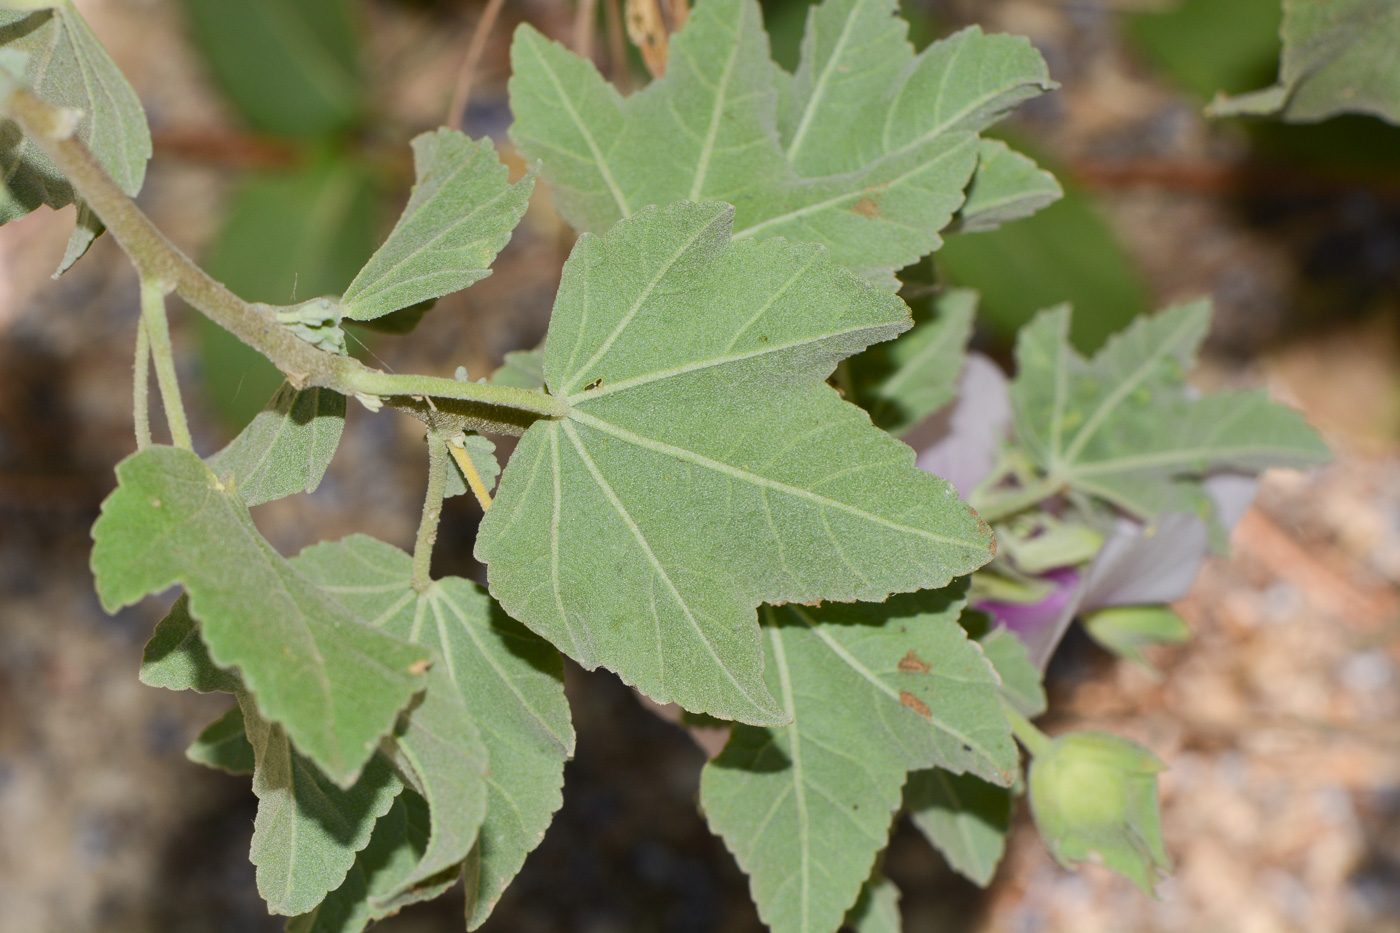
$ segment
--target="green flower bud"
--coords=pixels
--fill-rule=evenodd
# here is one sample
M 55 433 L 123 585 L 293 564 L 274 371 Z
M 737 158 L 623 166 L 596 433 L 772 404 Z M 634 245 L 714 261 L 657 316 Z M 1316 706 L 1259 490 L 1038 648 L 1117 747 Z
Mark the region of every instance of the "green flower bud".
M 1030 803 L 1040 835 L 1056 859 L 1068 868 L 1087 860 L 1097 861 L 1127 877 L 1148 893 L 1171 865 L 1162 843 L 1155 777 L 1165 768 L 1150 751 L 1131 741 L 1107 733 L 1081 732 L 1058 737 L 1049 750 L 1034 757 L 1028 776 Z

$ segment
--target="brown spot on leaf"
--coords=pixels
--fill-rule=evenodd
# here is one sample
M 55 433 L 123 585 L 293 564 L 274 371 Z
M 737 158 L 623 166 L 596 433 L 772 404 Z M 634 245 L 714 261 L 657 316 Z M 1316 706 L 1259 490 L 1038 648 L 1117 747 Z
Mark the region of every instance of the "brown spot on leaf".
M 906 673 L 928 673 L 932 666 L 917 656 L 913 650 L 910 650 L 905 657 L 900 660 L 897 666 L 899 671 Z
M 908 691 L 901 691 L 900 696 L 900 700 L 903 706 L 910 708 L 925 718 L 931 720 L 931 711 L 928 705 Z
M 853 206 L 852 210 L 863 217 L 872 220 L 878 219 L 882 214 L 876 201 L 870 198 L 863 198 Z
M 418 676 L 426 673 L 430 667 L 432 663 L 430 659 L 425 658 L 416 661 L 409 665 L 408 671 L 411 675 Z

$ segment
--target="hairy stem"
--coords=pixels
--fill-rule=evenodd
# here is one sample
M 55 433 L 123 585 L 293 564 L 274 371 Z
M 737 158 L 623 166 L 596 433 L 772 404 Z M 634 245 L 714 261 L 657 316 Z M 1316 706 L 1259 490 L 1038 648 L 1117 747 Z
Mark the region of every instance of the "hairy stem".
M 149 372 L 151 363 L 149 341 L 145 325 L 144 318 L 138 318 L 133 373 L 133 418 L 137 450 L 144 450 L 152 444 L 149 414 Z
M 423 416 L 414 397 L 430 396 L 548 417 L 560 417 L 568 413 L 568 404 L 542 394 L 516 389 L 441 378 L 382 373 L 348 357 L 318 349 L 278 322 L 274 306 L 244 301 L 215 280 L 173 245 L 112 179 L 82 141 L 74 135 L 75 123 L 68 111 L 47 104 L 23 88 L 0 100 L 0 114 L 11 118 L 51 158 L 135 264 L 142 278 L 168 283 L 181 298 L 274 363 L 296 387 L 319 386 L 346 394 L 385 397 L 387 405 Z M 507 433 L 519 433 L 519 420 L 503 410 L 494 418 L 489 411 L 472 419 L 479 424 L 500 424 Z
M 413 555 L 412 574 L 412 586 L 420 593 L 425 592 L 432 583 L 430 572 L 432 553 L 438 532 L 446 482 L 446 471 L 449 467 L 447 456 L 447 445 L 440 433 L 430 429 L 426 436 L 429 455 L 429 470 L 427 490 Z
M 1011 725 L 1014 736 L 1026 749 L 1034 757 L 1048 753 L 1055 741 L 1032 723 L 1010 704 L 1003 700 L 1003 711 Z
M 150 355 L 154 363 L 164 411 L 174 446 L 192 451 L 193 446 L 177 378 L 165 307 L 165 288 L 157 281 L 143 276 L 140 287 L 142 323 L 147 339 Z

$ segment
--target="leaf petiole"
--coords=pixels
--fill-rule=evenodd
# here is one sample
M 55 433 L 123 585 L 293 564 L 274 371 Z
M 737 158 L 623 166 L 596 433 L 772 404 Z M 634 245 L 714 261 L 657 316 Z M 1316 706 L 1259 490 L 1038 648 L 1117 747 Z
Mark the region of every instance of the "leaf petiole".
M 144 319 L 138 318 L 133 370 L 133 420 L 138 451 L 146 449 L 152 442 L 149 415 L 149 375 L 151 360 L 149 340 Z
M 161 282 L 143 275 L 140 286 L 142 330 L 145 334 L 149 353 L 154 362 L 164 410 L 174 446 L 188 450 L 194 449 L 177 379 L 165 308 L 166 289 Z M 146 436 L 149 444 L 149 422 L 146 423 Z
M 1049 752 L 1054 743 L 1053 739 L 1037 727 L 1018 711 L 1010 702 L 1003 700 L 1003 711 L 1011 727 L 1014 736 L 1033 758 Z
M 426 436 L 429 455 L 429 469 L 427 490 L 413 555 L 411 584 L 417 592 L 424 593 L 431 585 L 431 558 L 439 527 L 446 484 L 447 456 L 447 444 L 441 434 L 430 429 Z

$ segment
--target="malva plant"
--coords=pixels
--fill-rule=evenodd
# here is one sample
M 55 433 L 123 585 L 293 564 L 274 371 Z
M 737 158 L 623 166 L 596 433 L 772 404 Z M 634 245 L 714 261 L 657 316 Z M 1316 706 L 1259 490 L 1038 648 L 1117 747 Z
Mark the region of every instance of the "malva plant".
M 1184 382 L 1208 328 L 1209 305 L 1193 302 L 1137 322 L 1089 359 L 1070 346 L 1068 308 L 1044 312 L 1021 332 L 1010 383 L 967 352 L 977 295 L 941 289 L 913 317 L 896 274 L 956 236 L 1014 221 L 1057 199 L 1060 187 L 1028 158 L 980 133 L 1018 104 L 1056 87 L 1028 41 L 967 29 L 914 54 L 892 0 L 825 0 L 812 10 L 795 74 L 772 63 L 756 0 L 702 0 L 665 46 L 648 50 L 665 75 L 624 98 L 586 60 L 524 25 L 512 43 L 512 137 L 532 168 L 513 184 L 491 145 L 443 128 L 413 140 L 417 184 L 394 230 L 344 294 L 280 308 L 239 299 L 172 246 L 133 203 L 152 147 L 139 102 L 69 3 L 0 2 L 0 163 L 7 181 L 0 221 L 74 202 L 80 219 L 63 270 L 105 229 L 128 252 L 140 279 L 142 314 L 135 347 L 135 444 L 93 530 L 96 588 L 109 611 L 180 584 L 184 589 L 146 647 L 140 679 L 156 687 L 232 693 L 237 702 L 189 748 L 190 759 L 250 777 L 259 802 L 251 853 L 261 894 L 292 931 L 351 931 L 464 882 L 469 930 L 482 925 L 561 805 L 564 763 L 575 749 L 559 654 L 612 672 L 654 700 L 679 704 L 695 722 L 731 721 L 729 743 L 703 770 L 699 806 L 748 876 L 760 917 L 777 933 L 896 929 L 898 892 L 875 869 L 901 809 L 960 872 L 985 885 L 1002 855 L 1014 796 L 1025 787 L 1049 849 L 1066 864 L 1095 857 L 1150 890 L 1167 866 L 1155 801 L 1156 758 L 1131 742 L 1094 732 L 1049 738 L 1029 721 L 1045 711 L 1042 667 L 1075 612 L 1119 606 L 1090 630 L 1122 653 L 1183 635 L 1165 608 L 1228 524 L 1206 482 L 1325 460 L 1326 447 L 1298 415 L 1255 392 L 1197 396 Z M 513 353 L 490 379 L 382 373 L 348 356 L 340 321 L 372 321 L 455 292 L 486 276 L 541 181 L 580 236 L 564 268 L 544 347 Z M 429 487 L 413 554 L 358 534 L 284 558 L 257 533 L 249 508 L 316 487 L 336 451 L 348 400 L 412 416 L 426 427 Z M 229 447 L 202 457 L 192 450 L 165 321 L 171 292 L 275 363 L 287 381 Z M 428 573 L 444 497 L 471 490 L 486 511 L 475 547 L 490 585 Z M 173 443 L 154 444 L 148 418 L 152 363 Z M 503 470 L 487 434 L 521 438 Z M 1156 558 L 1175 568 L 1164 587 L 1142 577 Z

